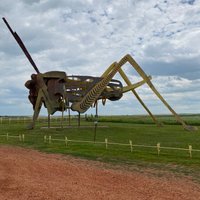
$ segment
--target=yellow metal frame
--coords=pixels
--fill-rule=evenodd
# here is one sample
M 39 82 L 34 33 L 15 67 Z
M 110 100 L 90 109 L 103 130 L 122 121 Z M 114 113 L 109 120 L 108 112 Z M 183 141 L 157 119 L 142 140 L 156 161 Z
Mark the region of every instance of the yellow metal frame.
M 162 126 L 144 103 L 135 90 L 138 87 L 146 83 L 155 94 L 162 102 L 172 114 L 173 114 L 177 121 L 181 123 L 184 129 L 189 130 L 195 130 L 196 128 L 197 127 L 188 126 L 181 118 L 172 108 L 161 95 L 155 87 L 151 81 L 151 77 L 146 75 L 146 74 L 139 65 L 131 56 L 131 55 L 128 54 L 122 58 L 119 62 L 115 62 L 109 66 L 107 70 L 103 73 L 101 77 L 103 78 L 97 85 L 96 84 L 92 90 L 87 93 L 81 101 L 76 103 L 72 105 L 72 109 L 77 111 L 81 113 L 85 112 L 98 98 L 101 93 L 105 88 L 109 82 L 114 77 L 117 72 L 119 72 L 119 73 L 127 85 L 127 86 L 123 87 L 123 92 L 125 92 L 132 91 L 132 92 L 140 103 L 151 117 L 154 122 L 159 126 Z M 137 72 L 142 78 L 143 80 L 133 85 L 122 69 L 122 66 L 127 63 L 129 63 Z

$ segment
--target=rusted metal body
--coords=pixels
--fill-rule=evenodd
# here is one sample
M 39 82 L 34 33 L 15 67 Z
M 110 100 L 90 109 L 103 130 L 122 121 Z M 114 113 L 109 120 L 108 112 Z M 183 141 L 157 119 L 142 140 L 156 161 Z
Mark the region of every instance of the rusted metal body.
M 40 75 L 34 74 L 31 75 L 31 80 L 26 81 L 25 85 L 29 90 L 29 95 L 28 97 L 33 106 L 33 109 L 35 109 L 37 100 L 39 96 L 39 91 L 42 86 L 44 82 L 48 91 L 50 101 L 52 102 L 53 106 L 52 112 L 49 113 L 52 115 L 57 111 L 63 111 L 63 101 L 65 101 L 64 108 L 65 109 L 75 102 L 80 102 L 85 95 L 98 83 L 104 78 L 99 77 L 85 76 L 67 76 L 65 72 L 55 71 L 50 71 Z M 118 100 L 122 97 L 123 93 L 123 87 L 121 82 L 117 80 L 112 79 L 107 86 L 98 97 L 96 101 L 101 99 L 103 100 L 108 99 L 114 101 Z M 45 107 L 47 107 L 45 103 L 45 98 L 41 96 L 41 100 Z M 40 81 L 42 76 L 42 82 Z

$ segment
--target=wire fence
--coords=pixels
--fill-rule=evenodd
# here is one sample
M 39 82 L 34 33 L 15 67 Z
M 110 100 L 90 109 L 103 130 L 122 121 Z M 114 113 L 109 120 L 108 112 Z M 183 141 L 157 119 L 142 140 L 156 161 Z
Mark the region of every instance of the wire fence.
M 0 117 L 0 124 L 8 124 L 23 123 L 27 123 L 32 122 L 32 117 L 28 117 L 28 116 L 26 117 Z M 62 117 L 56 116 L 53 117 L 51 117 L 51 121 L 54 122 L 58 122 L 64 120 L 62 121 L 67 121 L 68 119 L 69 118 L 65 116 L 62 120 Z M 45 117 L 39 117 L 37 120 L 37 122 L 44 122 L 44 123 L 48 122 L 48 118 L 44 116 Z M 76 119 L 78 118 L 75 116 L 71 116 L 71 120 Z
M 70 118 L 68 116 L 64 116 L 63 118 L 60 116 L 51 116 L 50 121 L 49 123 L 48 121 L 48 117 L 46 116 L 42 116 L 38 118 L 36 124 L 38 124 L 44 126 L 43 128 L 49 127 L 50 128 L 60 128 L 69 127 L 73 125 L 78 126 L 79 126 L 78 121 L 78 116 L 76 115 L 71 115 Z M 22 124 L 26 126 L 28 126 L 28 124 L 32 123 L 33 120 L 32 117 L 27 116 L 25 117 L 0 117 L 0 125 L 4 125 L 11 126 L 15 125 Z M 82 123 L 84 121 L 86 121 L 85 116 L 81 116 Z
M 121 143 L 109 142 L 107 137 L 104 141 L 98 141 L 80 140 L 72 140 L 65 136 L 63 139 L 58 139 L 54 138 L 53 139 L 51 135 L 45 135 L 43 139 L 45 144 L 53 144 L 53 142 L 62 142 L 66 147 L 70 147 L 69 143 L 70 144 L 75 143 L 81 143 L 86 144 L 84 143 L 90 144 L 97 145 L 95 144 L 104 145 L 106 150 L 108 150 L 110 145 L 122 146 L 126 146 L 129 148 L 130 152 L 132 152 L 138 147 L 148 148 L 155 149 L 157 152 L 157 154 L 159 157 L 161 150 L 170 150 L 185 151 L 189 153 L 189 157 L 192 158 L 192 152 L 200 152 L 200 150 L 198 149 L 193 149 L 192 145 L 188 145 L 188 148 L 169 147 L 165 147 L 158 143 L 155 145 L 149 145 L 133 144 L 132 140 L 129 140 L 129 143 Z M 2 135 L 0 135 L 0 137 L 6 137 L 6 139 L 8 142 L 10 138 L 12 138 L 16 139 L 21 142 L 26 142 L 25 135 L 23 134 L 15 135 L 11 135 L 7 133 L 8 134 Z

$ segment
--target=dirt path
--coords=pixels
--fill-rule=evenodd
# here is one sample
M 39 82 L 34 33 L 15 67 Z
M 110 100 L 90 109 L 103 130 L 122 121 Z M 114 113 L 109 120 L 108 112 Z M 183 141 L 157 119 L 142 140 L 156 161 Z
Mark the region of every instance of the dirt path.
M 94 200 L 146 200 L 195 200 L 200 200 L 200 186 L 185 178 L 176 178 L 171 176 L 163 177 L 156 177 L 146 173 L 132 172 L 128 172 L 124 170 L 116 170 L 105 168 L 104 164 L 98 162 L 88 161 L 63 156 L 41 153 L 37 151 L 11 147 L 0 146 L 0 200 L 37 200 L 49 200 L 47 199 L 56 200 Z

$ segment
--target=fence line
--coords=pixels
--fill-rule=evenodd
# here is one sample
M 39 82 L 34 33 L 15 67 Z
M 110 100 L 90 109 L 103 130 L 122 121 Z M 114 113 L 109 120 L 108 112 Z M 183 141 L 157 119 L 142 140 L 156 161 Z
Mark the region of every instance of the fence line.
M 188 151 L 190 156 L 191 158 L 192 156 L 192 152 L 200 152 L 200 150 L 198 149 L 194 149 L 193 150 L 192 145 L 188 145 L 188 148 L 184 148 L 168 147 L 161 146 L 158 142 L 156 146 L 148 145 L 141 145 L 133 144 L 131 139 L 130 141 L 129 139 L 129 144 L 124 143 L 120 143 L 108 142 L 108 140 L 109 139 L 105 138 L 105 142 L 101 142 L 81 140 L 69 140 L 66 136 L 65 139 L 53 139 L 50 135 L 48 139 L 45 134 L 44 138 L 44 142 L 48 142 L 46 141 L 48 140 L 49 144 L 53 142 L 51 141 L 58 141 L 65 142 L 66 147 L 68 144 L 68 142 L 81 143 L 99 144 L 105 144 L 106 148 L 107 149 L 108 149 L 108 145 L 115 145 L 126 146 L 130 146 L 130 151 L 133 152 L 133 147 L 137 147 L 152 148 L 156 148 L 159 157 L 161 149 L 172 150 Z
M 7 142 L 9 139 L 10 138 L 17 138 L 20 140 L 18 141 L 23 141 L 24 143 L 25 139 L 25 135 L 24 134 L 14 135 L 16 136 L 12 135 L 9 135 L 8 133 L 5 135 L 0 135 L 0 137 L 6 137 Z
M 190 156 L 191 158 L 192 156 L 192 152 L 200 152 L 200 150 L 198 149 L 194 149 L 193 150 L 192 145 L 188 145 L 188 148 L 169 147 L 165 147 L 160 145 L 158 142 L 156 146 L 151 145 L 133 144 L 132 140 L 129 140 L 129 143 L 121 143 L 109 142 L 107 138 L 105 138 L 105 141 L 98 141 L 80 140 L 71 140 L 66 137 L 64 139 L 60 139 L 52 138 L 51 134 L 50 136 L 49 134 L 48 138 L 46 134 L 44 137 L 44 143 L 48 143 L 50 144 L 54 141 L 62 142 L 66 144 L 64 145 L 67 146 L 69 145 L 69 142 L 74 143 L 79 143 L 98 144 L 105 145 L 105 147 L 107 150 L 109 145 L 128 146 L 130 147 L 130 151 L 133 152 L 134 147 L 154 148 L 157 149 L 157 153 L 159 157 L 161 149 L 170 150 L 188 151 Z M 25 142 L 25 135 L 23 134 L 15 135 L 9 135 L 8 133 L 4 135 L 0 135 L 0 137 L 6 137 L 7 142 L 9 139 L 10 138 L 17 138 L 19 141 L 24 142 Z
M 5 123 L 10 125 L 14 123 L 21 123 L 30 122 L 32 121 L 32 117 L 9 117 L 3 116 L 5 117 L 0 117 L 0 124 L 5 124 Z M 43 117 L 39 117 L 37 120 L 38 123 L 46 123 L 48 122 L 48 118 L 45 116 Z M 51 122 L 56 122 L 60 121 L 60 122 L 62 121 L 62 117 L 58 116 L 54 116 L 52 117 L 51 118 Z M 68 117 L 66 116 L 64 116 L 63 121 L 69 120 L 68 119 Z M 76 116 L 72 115 L 71 118 L 72 119 L 76 119 Z

